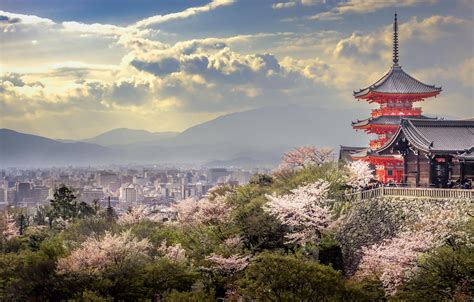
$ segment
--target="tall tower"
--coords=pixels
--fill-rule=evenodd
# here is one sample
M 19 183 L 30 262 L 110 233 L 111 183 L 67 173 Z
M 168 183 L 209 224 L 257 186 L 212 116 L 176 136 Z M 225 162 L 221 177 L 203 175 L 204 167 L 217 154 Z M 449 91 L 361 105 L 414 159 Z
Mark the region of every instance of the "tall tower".
M 366 88 L 353 93 L 355 98 L 378 104 L 378 108 L 372 110 L 371 117 L 363 120 L 358 120 L 352 123 L 352 127 L 357 130 L 364 130 L 366 133 L 375 135 L 374 139 L 370 140 L 369 147 L 365 150 L 352 154 L 351 156 L 353 160 L 363 160 L 367 161 L 375 167 L 376 174 L 376 178 L 380 181 L 385 183 L 390 181 L 399 182 L 403 182 L 403 158 L 395 156 L 379 155 L 376 150 L 380 148 L 398 131 L 401 118 L 413 117 L 418 119 L 429 118 L 422 115 L 422 109 L 419 107 L 413 107 L 413 103 L 423 101 L 428 98 L 438 95 L 442 89 L 433 85 L 428 85 L 421 82 L 404 72 L 399 64 L 399 55 L 397 14 L 395 14 L 393 29 L 393 63 L 390 69 L 382 78 Z

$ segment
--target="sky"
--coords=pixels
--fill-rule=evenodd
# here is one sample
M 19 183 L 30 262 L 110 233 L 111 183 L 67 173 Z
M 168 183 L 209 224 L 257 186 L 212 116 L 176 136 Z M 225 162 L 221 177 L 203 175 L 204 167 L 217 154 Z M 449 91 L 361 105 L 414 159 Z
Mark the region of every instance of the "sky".
M 180 131 L 225 114 L 268 106 L 299 105 L 345 110 L 367 108 L 367 117 L 372 106 L 354 99 L 351 92 L 368 86 L 380 78 L 391 66 L 392 25 L 394 12 L 399 14 L 400 64 L 405 71 L 425 83 L 443 87 L 443 92 L 435 99 L 428 99 L 422 105 L 426 114 L 454 118 L 474 117 L 474 2 L 469 0 L 196 0 L 189 1 L 179 0 L 1 0 L 0 8 L 0 127 L 55 138 L 77 139 L 94 136 L 110 129 L 123 127 L 153 131 Z

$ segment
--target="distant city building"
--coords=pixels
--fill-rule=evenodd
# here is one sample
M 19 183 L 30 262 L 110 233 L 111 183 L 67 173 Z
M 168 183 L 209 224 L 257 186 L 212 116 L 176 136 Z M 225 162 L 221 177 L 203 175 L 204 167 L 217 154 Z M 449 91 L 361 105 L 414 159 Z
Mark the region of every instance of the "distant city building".
M 108 183 L 115 182 L 117 179 L 117 174 L 105 171 L 102 171 L 98 173 L 97 178 L 97 185 L 101 187 L 105 187 L 106 186 L 110 184 Z
M 86 189 L 82 192 L 81 197 L 82 201 L 89 203 L 91 203 L 95 200 L 99 200 L 105 197 L 105 196 L 104 192 L 102 188 L 96 188 L 94 189 Z
M 134 176 L 133 179 L 133 184 L 140 185 L 140 186 L 144 186 L 146 183 L 146 179 L 144 177 L 138 176 Z
M 226 177 L 230 175 L 230 173 L 227 169 L 223 168 L 212 168 L 208 170 L 207 174 L 207 178 L 209 182 L 214 184 L 217 183 L 220 178 Z
M 120 200 L 123 202 L 133 203 L 137 202 L 137 191 L 133 185 L 130 185 L 126 187 L 122 187 L 120 190 Z
M 30 183 L 17 183 L 16 186 L 16 198 L 17 202 L 21 202 L 25 199 L 30 197 L 31 193 L 31 187 Z
M 44 186 L 34 186 L 32 190 L 31 191 L 31 198 L 35 201 L 39 203 L 43 203 L 48 200 L 50 190 L 48 187 Z

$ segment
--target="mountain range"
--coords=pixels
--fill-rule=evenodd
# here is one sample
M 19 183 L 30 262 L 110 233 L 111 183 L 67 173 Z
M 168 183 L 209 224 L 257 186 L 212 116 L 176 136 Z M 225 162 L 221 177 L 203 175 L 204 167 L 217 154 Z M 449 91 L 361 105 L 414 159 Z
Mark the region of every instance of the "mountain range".
M 225 115 L 204 123 L 192 127 L 180 133 L 172 132 L 152 132 L 122 128 L 112 130 L 91 138 L 79 140 L 58 140 L 22 133 L 7 129 L 0 129 L 0 163 L 2 167 L 13 166 L 87 165 L 101 164 L 152 163 L 197 163 L 212 166 L 219 166 L 246 164 L 272 165 L 279 161 L 283 153 L 296 146 L 307 145 L 323 146 L 336 148 L 340 145 L 366 145 L 367 136 L 351 129 L 350 122 L 355 117 L 365 116 L 363 111 L 333 110 L 313 107 L 287 106 L 285 107 L 268 107 Z

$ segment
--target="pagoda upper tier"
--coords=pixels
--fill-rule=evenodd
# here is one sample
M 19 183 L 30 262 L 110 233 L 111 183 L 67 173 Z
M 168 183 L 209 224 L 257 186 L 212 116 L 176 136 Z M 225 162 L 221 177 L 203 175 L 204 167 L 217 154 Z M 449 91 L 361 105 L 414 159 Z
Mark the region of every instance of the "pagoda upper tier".
M 357 122 L 352 122 L 352 127 L 355 129 L 362 129 L 369 133 L 374 133 L 379 134 L 389 132 L 395 133 L 398 129 L 400 122 L 402 118 L 409 118 L 405 115 L 400 115 L 398 116 L 385 116 L 371 117 L 367 119 L 361 120 L 357 120 Z M 416 118 L 421 119 L 433 119 L 422 115 L 417 115 Z
M 361 99 L 365 99 L 370 102 L 383 103 L 396 100 L 405 101 L 421 101 L 426 98 L 436 96 L 442 91 L 442 87 L 436 87 L 433 85 L 428 85 L 421 82 L 406 73 L 398 63 L 394 63 L 388 72 L 379 80 L 372 85 L 366 88 L 354 93 L 354 97 Z

